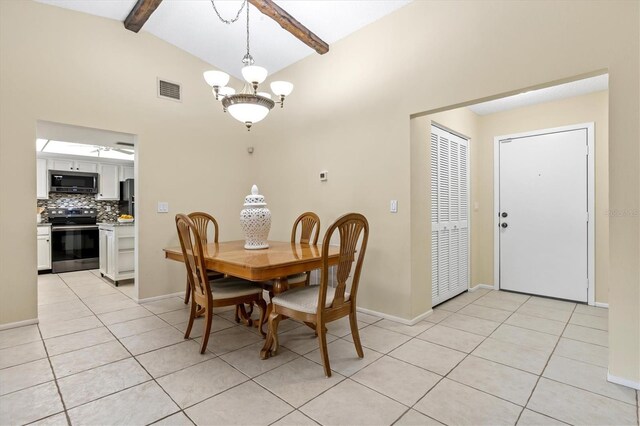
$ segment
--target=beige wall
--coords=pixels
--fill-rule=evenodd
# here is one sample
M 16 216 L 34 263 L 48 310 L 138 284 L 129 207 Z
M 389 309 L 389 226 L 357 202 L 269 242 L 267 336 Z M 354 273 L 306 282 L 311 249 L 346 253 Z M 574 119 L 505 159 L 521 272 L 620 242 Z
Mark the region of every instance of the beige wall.
M 36 229 L 33 215 L 36 186 L 35 179 L 35 146 L 36 120 L 43 120 L 135 134 L 138 138 L 137 175 L 138 179 L 139 297 L 146 298 L 181 291 L 184 287 L 184 266 L 164 260 L 162 248 L 168 245 L 178 245 L 174 221 L 175 212 L 198 210 L 211 211 L 220 221 L 222 239 L 241 237 L 238 214 L 244 195 L 249 191 L 251 180 L 244 171 L 249 162 L 246 148 L 252 138 L 261 137 L 258 127 L 248 135 L 241 125 L 223 114 L 201 76 L 210 66 L 190 55 L 144 32 L 137 34 L 124 30 L 121 23 L 32 2 L 0 0 L 0 181 L 2 185 L 0 196 L 0 324 L 36 318 Z M 156 92 L 156 77 L 182 83 L 183 102 L 175 102 L 158 98 Z M 170 214 L 155 213 L 157 201 L 167 201 L 170 205 Z M 7 185 L 8 182 L 21 182 L 20 186 Z
M 405 318 L 413 318 L 412 278 L 411 257 L 411 172 L 410 115 L 481 99 L 608 68 L 610 76 L 610 206 L 617 211 L 632 211 L 640 206 L 640 119 L 639 94 L 639 2 L 629 1 L 414 2 L 331 46 L 329 54 L 309 56 L 273 77 L 291 80 L 297 85 L 284 110 L 275 111 L 248 135 L 220 113 L 199 76 L 207 65 L 143 32 L 137 35 L 122 29 L 122 24 L 23 1 L 4 1 L 0 5 L 0 182 L 19 178 L 28 188 L 17 191 L 3 186 L 0 196 L 0 324 L 35 316 L 35 231 L 30 215 L 13 217 L 14 211 L 32 210 L 35 188 L 33 144 L 35 121 L 40 119 L 132 133 L 139 135 L 139 183 L 148 193 L 139 199 L 140 243 L 140 297 L 149 297 L 182 289 L 181 269 L 163 260 L 161 247 L 176 242 L 171 215 L 154 214 L 156 201 L 170 201 L 172 212 L 197 208 L 211 210 L 224 224 L 222 239 L 240 236 L 237 220 L 241 199 L 235 207 L 229 200 L 241 198 L 251 180 L 260 184 L 274 214 L 273 237 L 286 238 L 293 218 L 304 209 L 318 210 L 324 227 L 341 213 L 352 210 L 364 212 L 370 220 L 371 234 L 360 298 L 361 306 Z M 639 256 L 640 228 L 637 214 L 610 219 L 610 373 L 640 382 Z M 185 99 L 181 105 L 155 99 L 155 77 L 183 82 Z M 388 213 L 389 199 L 399 199 L 399 213 Z M 182 160 L 187 146 L 199 151 L 199 156 Z M 320 184 L 316 173 L 328 169 L 330 181 Z M 253 158 L 246 158 L 246 144 L 257 147 Z M 190 190 L 187 185 L 197 177 L 200 190 Z
M 413 166 L 410 115 L 456 106 L 607 69 L 610 76 L 609 142 L 610 202 L 611 209 L 637 209 L 639 204 L 639 100 L 629 93 L 638 93 L 639 24 L 638 2 L 620 1 L 423 2 L 418 0 L 333 45 L 327 55 L 309 57 L 280 72 L 274 77 L 293 81 L 297 87 L 284 110 L 275 113 L 262 125 L 268 136 L 256 144 L 256 159 L 260 159 L 259 180 L 274 212 L 274 235 L 285 238 L 291 219 L 304 208 L 318 211 L 324 226 L 344 211 L 355 210 L 366 214 L 372 226 L 359 301 L 363 307 L 410 319 L 430 305 L 424 287 L 428 274 L 427 266 L 417 264 L 411 252 L 416 242 L 410 223 L 418 210 L 411 207 Z M 639 246 L 640 228 L 637 215 L 610 219 L 610 287 L 608 301 L 611 308 L 611 374 L 640 381 Z M 389 199 L 399 199 L 399 213 L 388 212 Z M 329 170 L 329 182 L 319 183 L 316 173 Z

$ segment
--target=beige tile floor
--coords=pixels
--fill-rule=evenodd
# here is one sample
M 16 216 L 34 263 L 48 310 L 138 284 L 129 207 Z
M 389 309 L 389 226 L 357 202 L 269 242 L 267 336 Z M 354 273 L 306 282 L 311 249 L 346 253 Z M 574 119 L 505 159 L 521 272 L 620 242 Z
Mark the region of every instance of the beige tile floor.
M 189 313 L 179 297 L 138 305 L 132 298 L 133 286 L 114 287 L 100 278 L 95 270 L 38 277 L 40 324 L 0 331 L 0 424 L 93 425 L 121 424 L 205 425 L 296 425 L 315 424 L 338 425 L 410 425 L 427 424 L 512 425 L 571 424 L 638 425 L 638 392 L 607 382 L 607 310 L 583 305 L 484 289 L 463 294 L 437 307 L 429 318 L 411 327 L 360 313 L 359 322 L 366 358 L 357 359 L 346 321 L 329 324 L 329 350 L 334 375 L 325 379 L 316 340 L 309 328 L 289 320 L 281 324 L 281 352 L 264 362 L 257 355 L 263 341 L 255 330 L 233 323 L 233 312 L 225 309 L 216 314 L 207 354 L 198 354 L 203 325 L 198 320 L 191 340 L 182 339 Z

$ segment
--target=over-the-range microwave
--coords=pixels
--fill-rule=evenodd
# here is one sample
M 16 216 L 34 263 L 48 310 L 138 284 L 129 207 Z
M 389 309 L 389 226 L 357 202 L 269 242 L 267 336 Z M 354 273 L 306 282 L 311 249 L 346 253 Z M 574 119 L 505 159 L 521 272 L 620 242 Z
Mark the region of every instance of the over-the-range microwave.
M 98 192 L 98 183 L 99 175 L 95 173 L 68 171 L 51 170 L 49 171 L 50 192 L 63 193 L 94 194 Z

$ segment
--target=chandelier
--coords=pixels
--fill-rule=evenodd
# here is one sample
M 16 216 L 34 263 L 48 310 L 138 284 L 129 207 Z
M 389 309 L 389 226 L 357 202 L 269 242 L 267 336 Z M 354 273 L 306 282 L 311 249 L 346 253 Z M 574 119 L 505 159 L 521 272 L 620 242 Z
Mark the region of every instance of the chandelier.
M 272 101 L 270 93 L 258 91 L 259 85 L 265 81 L 269 72 L 264 68 L 253 64 L 254 60 L 250 53 L 249 16 L 249 9 L 248 0 L 243 2 L 234 19 L 228 20 L 223 19 L 217 9 L 213 0 L 210 1 L 219 19 L 226 24 L 231 24 L 237 21 L 242 11 L 246 6 L 246 33 L 247 41 L 246 46 L 247 50 L 242 60 L 243 65 L 242 75 L 246 82 L 242 90 L 238 93 L 231 87 L 227 86 L 231 76 L 221 71 L 213 70 L 204 72 L 203 76 L 208 85 L 212 87 L 212 91 L 216 99 L 221 101 L 224 112 L 229 112 L 232 117 L 245 124 L 248 131 L 256 123 L 264 119 L 277 102 L 283 108 L 285 98 L 293 91 L 293 84 L 285 81 L 273 81 L 270 86 L 278 101 Z

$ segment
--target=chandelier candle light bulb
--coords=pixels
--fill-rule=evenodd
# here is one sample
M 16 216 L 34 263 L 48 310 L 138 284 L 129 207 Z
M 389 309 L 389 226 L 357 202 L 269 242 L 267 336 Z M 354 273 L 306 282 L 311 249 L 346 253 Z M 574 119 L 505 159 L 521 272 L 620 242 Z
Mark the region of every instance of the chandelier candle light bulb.
M 247 0 L 244 1 L 235 19 L 225 20 L 220 16 L 212 0 L 212 4 L 221 21 L 227 24 L 236 22 L 243 8 L 246 7 L 247 51 L 242 61 L 245 65 L 240 72 L 250 87 L 246 86 L 239 94 L 232 88 L 227 86 L 231 76 L 221 71 L 213 70 L 204 72 L 204 79 L 211 88 L 216 100 L 222 101 L 223 111 L 228 111 L 233 118 L 244 123 L 249 131 L 252 125 L 264 119 L 277 102 L 283 107 L 285 98 L 293 91 L 293 84 L 285 81 L 275 81 L 271 83 L 271 89 L 280 101 L 276 102 L 271 99 L 271 95 L 265 92 L 258 92 L 258 86 L 266 80 L 268 72 L 265 68 L 255 65 L 249 49 L 249 5 Z

